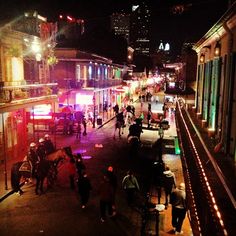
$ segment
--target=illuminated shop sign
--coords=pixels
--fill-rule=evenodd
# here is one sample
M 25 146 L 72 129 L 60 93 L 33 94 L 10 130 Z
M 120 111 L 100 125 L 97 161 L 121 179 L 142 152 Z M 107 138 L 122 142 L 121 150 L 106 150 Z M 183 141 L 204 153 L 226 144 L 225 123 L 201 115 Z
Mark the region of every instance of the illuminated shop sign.
M 30 111 L 30 119 L 41 119 L 39 120 L 44 119 L 42 120 L 52 119 L 52 109 L 51 104 L 43 104 L 41 105 L 37 105 L 33 107 L 35 108 Z
M 93 105 L 93 95 L 84 94 L 76 93 L 76 104 L 85 105 Z

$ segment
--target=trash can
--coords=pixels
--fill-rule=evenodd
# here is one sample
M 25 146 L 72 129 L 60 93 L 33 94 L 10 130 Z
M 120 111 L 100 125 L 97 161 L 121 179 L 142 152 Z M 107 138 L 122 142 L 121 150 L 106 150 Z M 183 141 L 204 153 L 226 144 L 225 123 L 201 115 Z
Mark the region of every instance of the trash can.
M 102 125 L 102 118 L 97 118 L 97 125 Z

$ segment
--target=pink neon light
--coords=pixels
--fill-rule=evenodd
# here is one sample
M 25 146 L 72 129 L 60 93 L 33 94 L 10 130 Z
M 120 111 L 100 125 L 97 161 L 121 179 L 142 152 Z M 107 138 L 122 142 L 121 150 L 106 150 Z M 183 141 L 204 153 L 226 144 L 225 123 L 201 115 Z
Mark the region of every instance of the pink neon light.
M 51 104 L 44 104 L 40 105 L 36 105 L 32 111 L 31 109 L 31 113 L 30 118 L 33 119 L 52 119 L 52 111 Z

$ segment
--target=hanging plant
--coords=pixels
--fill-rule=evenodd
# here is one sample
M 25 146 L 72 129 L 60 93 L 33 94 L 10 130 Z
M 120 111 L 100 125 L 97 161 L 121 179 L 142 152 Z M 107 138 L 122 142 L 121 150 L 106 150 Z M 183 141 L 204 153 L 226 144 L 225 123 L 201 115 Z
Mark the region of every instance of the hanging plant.
M 58 58 L 57 60 L 56 56 L 52 55 L 54 56 L 49 56 L 47 60 L 48 65 L 52 66 L 58 63 Z

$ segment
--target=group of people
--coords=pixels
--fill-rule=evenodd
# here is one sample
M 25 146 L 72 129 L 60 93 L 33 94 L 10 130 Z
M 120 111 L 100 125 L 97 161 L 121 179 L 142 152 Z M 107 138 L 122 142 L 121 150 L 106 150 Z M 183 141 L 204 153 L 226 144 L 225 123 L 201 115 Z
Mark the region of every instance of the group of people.
M 73 191 L 75 188 L 75 180 L 77 185 L 77 189 L 79 196 L 82 209 L 86 208 L 90 197 L 90 193 L 92 189 L 92 185 L 89 177 L 86 171 L 86 167 L 83 161 L 82 156 L 79 152 L 75 155 L 71 154 L 69 164 L 69 176 L 70 186 Z M 104 222 L 106 218 L 106 212 L 108 211 L 109 216 L 116 216 L 115 197 L 117 186 L 117 178 L 115 174 L 112 166 L 108 166 L 108 167 L 104 173 L 101 183 L 99 187 L 99 195 L 100 199 L 99 203 L 100 207 L 101 222 Z
M 73 191 L 75 188 L 75 183 L 76 181 L 78 193 L 80 197 L 80 200 L 82 209 L 84 209 L 86 206 L 89 200 L 90 194 L 92 187 L 90 180 L 86 171 L 86 167 L 83 161 L 83 159 L 81 153 L 73 154 L 72 153 L 68 156 L 70 156 L 70 159 L 68 164 L 69 176 L 70 187 Z
M 42 138 L 40 138 L 38 144 L 34 142 L 30 143 L 29 149 L 27 154 L 23 161 L 18 162 L 14 164 L 13 165 L 11 169 L 11 183 L 13 191 L 20 194 L 20 195 L 24 193 L 20 187 L 20 180 L 23 175 L 27 180 L 28 180 L 32 181 L 32 177 L 36 179 L 36 194 L 38 194 L 38 190 L 41 179 L 41 176 L 37 173 L 37 169 L 36 167 L 41 163 L 46 160 L 47 156 L 48 155 L 56 151 L 56 149 L 48 134 L 47 134 Z
M 115 198 L 117 190 L 118 184 L 118 183 L 116 175 L 112 166 L 109 166 L 105 172 L 103 176 L 103 179 L 100 186 L 99 185 L 100 204 L 100 208 L 101 222 L 103 223 L 106 219 L 106 211 L 110 217 L 114 217 L 116 214 L 116 203 Z M 134 174 L 132 170 L 129 170 L 126 175 L 122 178 L 121 186 L 125 193 L 128 206 L 132 206 L 135 201 L 135 195 L 136 191 L 139 191 L 140 189 L 137 179 Z
M 103 173 L 101 182 L 99 186 L 98 185 L 99 201 L 100 217 L 101 223 L 105 222 L 107 216 L 112 217 L 116 216 L 117 211 L 116 210 L 116 196 L 118 185 L 118 181 L 113 166 L 108 166 Z M 69 176 L 70 186 L 73 191 L 75 187 L 74 181 L 76 180 L 77 186 L 77 191 L 79 195 L 81 207 L 82 209 L 86 208 L 90 197 L 90 193 L 92 189 L 92 185 L 89 177 L 86 171 L 86 167 L 83 161 L 82 157 L 80 153 L 71 156 L 69 167 Z M 135 192 L 139 190 L 139 185 L 137 179 L 134 174 L 130 169 L 122 180 L 121 185 L 125 193 L 127 200 L 128 205 L 131 206 L 134 202 Z
M 142 122 L 143 118 L 135 116 L 135 110 L 134 106 L 128 105 L 125 110 L 126 111 L 119 111 L 119 108 L 117 104 L 114 108 L 114 110 L 116 114 L 115 128 L 114 131 L 113 136 L 114 140 L 116 136 L 116 131 L 118 128 L 118 136 L 121 137 L 121 136 L 124 132 L 124 127 L 128 127 L 129 131 L 128 137 L 128 141 L 129 141 L 129 137 L 137 137 L 140 142 L 140 136 L 143 131 L 142 130 Z
M 168 208 L 169 202 L 172 206 L 172 225 L 176 235 L 182 233 L 181 229 L 186 213 L 186 198 L 185 185 L 186 184 L 182 183 L 178 186 L 177 187 L 175 174 L 170 170 L 169 166 L 165 165 L 165 163 L 161 160 L 160 160 L 154 163 L 154 183 L 157 187 L 158 200 L 158 204 L 161 204 L 161 200 L 162 190 L 164 190 L 165 194 L 165 201 L 164 205 L 166 210 Z
M 35 169 L 36 163 L 42 160 L 45 160 L 47 156 L 48 155 L 52 153 L 56 150 L 55 146 L 52 141 L 49 135 L 47 134 L 45 134 L 44 138 L 40 138 L 38 144 L 38 145 L 34 142 L 30 143 L 29 151 L 26 157 L 26 160 L 29 161 L 32 167 L 32 176 L 36 175 L 35 174 Z

